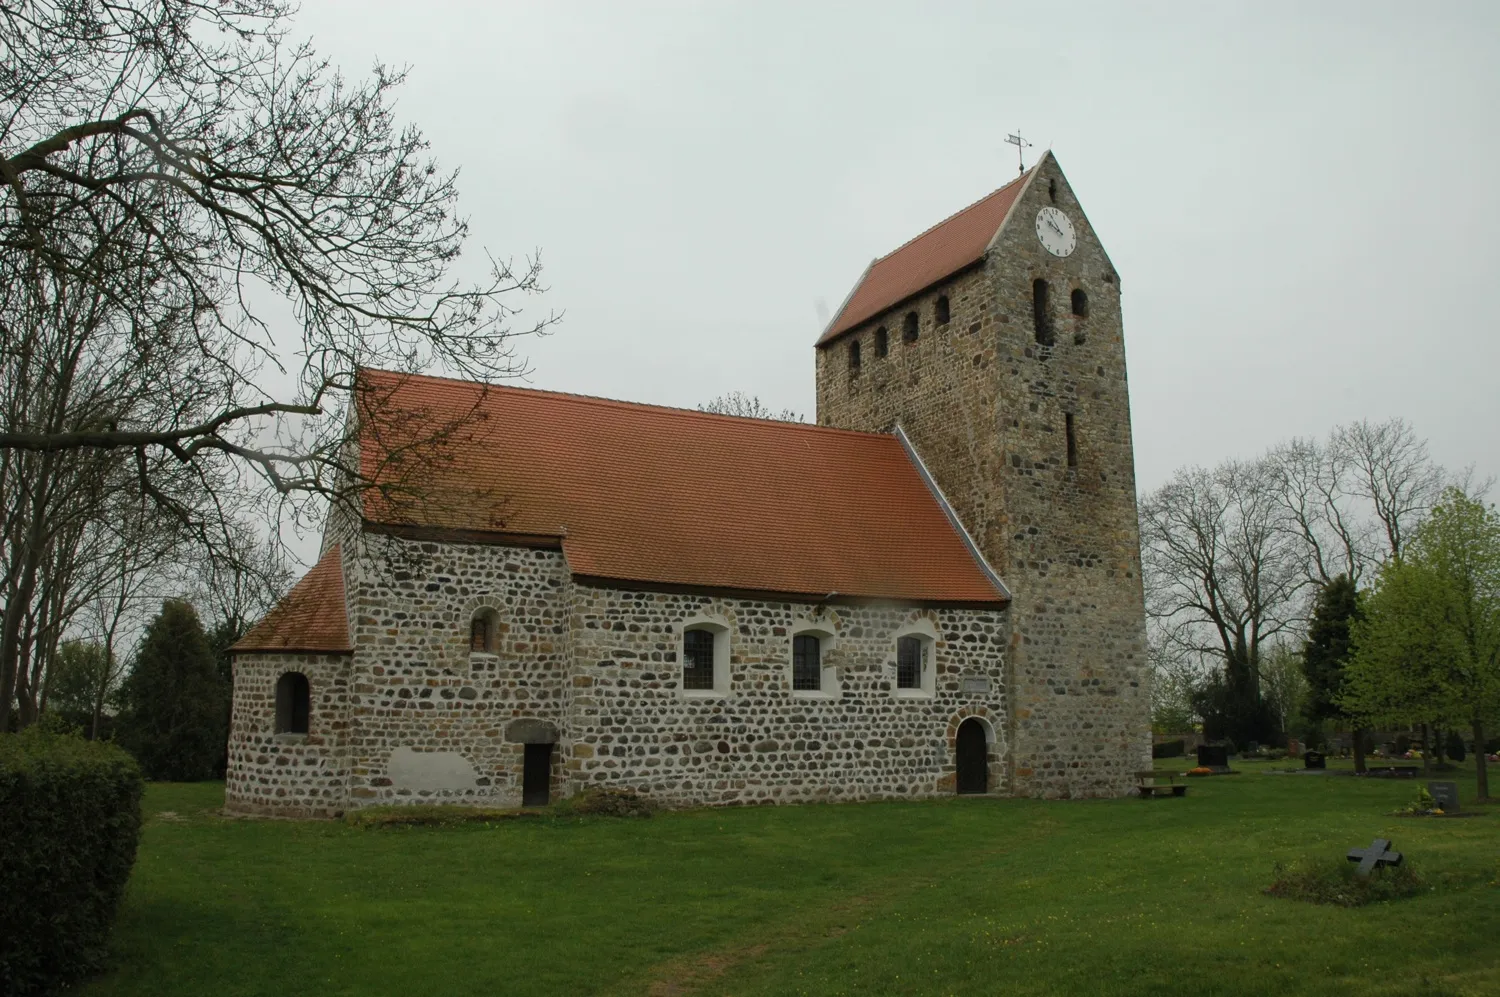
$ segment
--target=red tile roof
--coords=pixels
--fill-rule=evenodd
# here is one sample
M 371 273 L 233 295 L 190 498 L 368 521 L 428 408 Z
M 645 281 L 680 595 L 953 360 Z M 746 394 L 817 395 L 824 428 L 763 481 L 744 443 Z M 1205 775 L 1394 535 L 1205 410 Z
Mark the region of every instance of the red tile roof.
M 367 404 L 378 406 L 379 418 L 364 416 L 363 472 L 374 480 L 392 480 L 381 463 L 431 426 L 459 425 L 438 448 L 442 456 L 429 466 L 412 465 L 414 486 L 396 492 L 366 491 L 364 517 L 374 523 L 559 538 L 574 575 L 624 582 L 821 597 L 831 594 L 906 601 L 999 604 L 1007 597 L 990 581 L 895 436 L 718 415 L 549 392 L 365 370 Z
M 270 612 L 230 649 L 235 652 L 306 652 L 339 653 L 352 651 L 349 635 L 340 548 L 336 546 L 329 550 Z
M 1029 171 L 1010 183 L 956 213 L 870 265 L 841 309 L 815 345 L 823 346 L 864 322 L 982 258 L 990 242 L 1003 223 L 1029 175 Z

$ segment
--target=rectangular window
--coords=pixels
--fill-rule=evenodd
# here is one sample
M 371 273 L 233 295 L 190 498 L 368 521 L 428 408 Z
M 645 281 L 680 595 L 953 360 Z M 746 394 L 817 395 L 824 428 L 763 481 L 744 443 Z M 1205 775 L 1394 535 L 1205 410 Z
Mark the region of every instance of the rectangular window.
M 793 638 L 793 689 L 801 691 L 816 691 L 821 689 L 820 638 L 810 635 L 798 635 Z
M 898 640 L 897 685 L 898 689 L 920 689 L 921 685 L 923 642 L 917 637 L 903 637 Z
M 715 635 L 713 631 L 697 629 L 685 631 L 684 637 L 683 688 L 689 690 L 714 690 L 714 653 Z
M 1078 456 L 1074 417 L 1073 413 L 1065 413 L 1066 451 L 1068 467 L 1076 467 L 1078 463 Z

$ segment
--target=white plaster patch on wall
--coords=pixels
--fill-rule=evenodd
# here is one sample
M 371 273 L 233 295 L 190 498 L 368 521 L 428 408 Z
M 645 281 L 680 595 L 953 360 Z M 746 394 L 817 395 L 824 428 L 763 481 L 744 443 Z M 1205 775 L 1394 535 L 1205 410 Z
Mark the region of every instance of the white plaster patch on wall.
M 447 751 L 418 751 L 406 746 L 396 748 L 391 754 L 387 770 L 393 789 L 417 792 L 435 792 L 474 789 L 478 776 L 472 764 L 459 753 Z

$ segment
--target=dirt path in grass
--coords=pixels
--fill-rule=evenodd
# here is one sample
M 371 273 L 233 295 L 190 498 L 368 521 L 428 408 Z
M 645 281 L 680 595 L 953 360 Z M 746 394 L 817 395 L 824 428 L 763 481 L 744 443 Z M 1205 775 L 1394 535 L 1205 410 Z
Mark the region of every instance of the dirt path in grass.
M 930 873 L 920 874 L 902 873 L 899 879 L 888 879 L 874 890 L 833 901 L 825 906 L 798 909 L 794 916 L 768 923 L 752 936 L 730 945 L 689 953 L 659 963 L 647 970 L 644 991 L 650 997 L 685 997 L 696 994 L 734 968 L 757 959 L 769 951 L 797 953 L 814 949 L 840 936 L 904 898 L 943 880 L 947 876 Z M 1014 851 L 1014 845 L 999 845 L 973 853 L 973 859 L 988 860 Z M 642 990 L 639 980 L 609 992 L 615 994 L 640 994 Z

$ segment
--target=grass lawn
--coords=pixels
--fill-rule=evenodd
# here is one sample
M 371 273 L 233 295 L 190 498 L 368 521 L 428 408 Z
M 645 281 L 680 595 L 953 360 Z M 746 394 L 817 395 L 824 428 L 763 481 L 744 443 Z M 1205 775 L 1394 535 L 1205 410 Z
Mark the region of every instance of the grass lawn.
M 1236 763 L 1246 774 L 1194 780 L 1187 798 L 1065 802 L 978 799 L 679 812 L 644 820 L 540 818 L 452 828 L 353 828 L 337 823 L 223 820 L 212 813 L 223 802 L 220 784 L 150 786 L 140 855 L 115 934 L 116 969 L 79 989 L 86 995 L 475 994 L 785 994 L 1500 995 L 1500 805 L 1474 819 L 1402 819 L 1384 815 L 1415 796 L 1417 782 L 1273 774 L 1283 763 Z M 1420 897 L 1351 910 L 1263 897 L 1275 863 L 1313 855 L 1336 856 L 1377 836 L 1391 838 L 1432 886 Z M 1465 800 L 1473 794 L 1472 763 L 1453 775 Z

